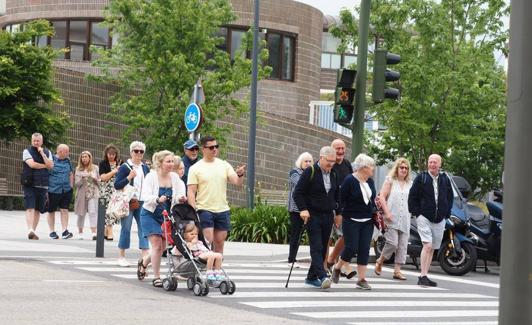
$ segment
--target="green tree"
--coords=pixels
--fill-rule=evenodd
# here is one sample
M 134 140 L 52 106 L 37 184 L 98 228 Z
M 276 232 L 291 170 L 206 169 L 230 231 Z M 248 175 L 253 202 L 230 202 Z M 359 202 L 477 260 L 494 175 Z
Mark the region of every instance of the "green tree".
M 58 52 L 50 47 L 41 47 L 33 46 L 31 42 L 41 36 L 54 34 L 49 22 L 42 20 L 38 20 L 24 25 L 23 31 L 11 33 L 0 29 L 0 139 L 7 141 L 22 137 L 30 139 L 32 133 L 39 132 L 43 134 L 47 145 L 55 144 L 64 137 L 66 131 L 70 125 L 67 115 L 53 110 L 53 103 L 61 103 L 60 96 L 53 84 L 53 71 L 52 62 Z
M 150 151 L 165 149 L 180 151 L 188 133 L 184 125 L 184 112 L 190 101 L 192 89 L 197 80 L 201 79 L 205 97 L 203 105 L 204 121 L 199 132 L 215 136 L 222 144 L 229 129 L 216 122 L 231 113 L 237 117 L 248 108 L 245 101 L 237 99 L 235 92 L 250 85 L 251 61 L 245 57 L 251 43 L 249 35 L 243 42 L 245 46 L 233 58 L 220 46 L 226 40 L 219 35 L 220 27 L 231 23 L 236 18 L 228 0 L 205 1 L 201 0 L 118 0 L 110 2 L 106 11 L 105 22 L 118 42 L 110 50 L 98 51 L 99 59 L 94 63 L 102 69 L 103 75 L 97 79 L 115 83 L 121 89 L 112 99 L 112 113 L 127 126 L 123 137 L 124 141 L 137 137 L 143 140 Z M 261 77 L 268 73 L 269 67 L 259 71 Z M 267 49 L 261 52 L 261 59 L 267 58 Z
M 388 129 L 375 135 L 376 141 L 369 147 L 370 151 L 378 156 L 380 163 L 393 160 L 399 156 L 409 157 L 416 169 L 426 169 L 426 159 L 432 152 L 444 156 L 444 168 L 468 179 L 474 188 L 478 188 L 482 194 L 500 185 L 504 153 L 504 133 L 506 109 L 505 85 L 506 79 L 504 70 L 496 62 L 495 53 L 506 53 L 505 45 L 508 38 L 508 31 L 504 29 L 502 18 L 510 13 L 504 0 L 444 0 L 440 1 L 420 0 L 403 1 L 397 0 L 379 0 L 372 2 L 371 19 L 375 34 L 384 40 L 384 47 L 390 51 L 401 55 L 401 63 L 396 67 L 401 73 L 400 86 L 401 100 L 397 102 L 388 101 L 380 105 L 373 106 L 369 111 Z M 343 12 L 342 16 L 351 16 L 346 22 L 355 21 L 348 12 Z M 340 28 L 338 35 L 343 36 Z

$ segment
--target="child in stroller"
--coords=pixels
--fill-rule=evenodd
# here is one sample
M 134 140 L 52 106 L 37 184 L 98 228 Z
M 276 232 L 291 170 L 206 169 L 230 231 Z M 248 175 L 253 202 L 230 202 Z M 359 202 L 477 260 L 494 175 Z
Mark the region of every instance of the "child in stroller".
M 166 214 L 163 226 L 163 232 L 166 244 L 168 271 L 167 277 L 163 281 L 163 289 L 170 291 L 176 290 L 177 286 L 177 280 L 187 278 L 187 288 L 193 291 L 196 296 L 207 295 L 209 291 L 209 287 L 217 287 L 222 294 L 233 294 L 235 291 L 235 283 L 229 279 L 227 275 L 221 267 L 222 255 L 210 251 L 201 231 L 197 214 L 194 208 L 187 204 L 177 204 L 172 207 L 171 215 Z M 186 229 L 189 229 L 189 234 L 186 234 Z M 190 239 L 185 241 L 185 236 Z M 221 276 L 216 277 L 216 273 Z M 214 273 L 214 269 L 218 272 Z M 211 275 L 210 279 L 207 278 Z
M 187 244 L 187 246 L 191 251 L 193 256 L 202 260 L 206 261 L 207 276 L 207 280 L 213 283 L 217 281 L 222 281 L 226 279 L 225 274 L 221 271 L 221 267 L 223 258 L 222 254 L 215 252 L 209 250 L 203 243 L 204 242 L 198 240 L 198 229 L 196 225 L 192 223 L 185 225 L 183 236 Z

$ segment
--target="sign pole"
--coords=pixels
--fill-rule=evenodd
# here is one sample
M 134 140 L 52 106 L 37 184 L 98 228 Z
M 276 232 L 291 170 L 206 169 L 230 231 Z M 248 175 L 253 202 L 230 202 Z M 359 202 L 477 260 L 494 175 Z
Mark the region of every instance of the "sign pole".
M 504 171 L 504 227 L 502 233 L 501 266 L 499 308 L 499 324 L 532 324 L 532 253 L 532 241 L 528 240 L 532 226 L 532 202 L 530 198 L 530 178 L 522 176 L 527 175 L 532 157 L 532 144 L 530 140 L 532 133 L 530 126 L 532 122 L 532 94 L 529 90 L 532 86 L 532 67 L 529 62 L 532 49 L 532 43 L 528 40 L 532 31 L 532 22 L 529 18 L 532 13 L 532 3 L 528 0 L 514 0 L 511 4 L 508 72 L 507 111 Z
M 252 73 L 251 88 L 250 109 L 249 120 L 250 118 L 249 131 L 248 154 L 247 188 L 248 193 L 247 200 L 247 208 L 254 209 L 254 197 L 255 193 L 254 189 L 255 181 L 255 164 L 256 118 L 257 89 L 258 69 L 258 50 L 259 42 L 258 44 L 259 18 L 259 0 L 255 0 L 254 19 L 253 41 L 252 60 Z

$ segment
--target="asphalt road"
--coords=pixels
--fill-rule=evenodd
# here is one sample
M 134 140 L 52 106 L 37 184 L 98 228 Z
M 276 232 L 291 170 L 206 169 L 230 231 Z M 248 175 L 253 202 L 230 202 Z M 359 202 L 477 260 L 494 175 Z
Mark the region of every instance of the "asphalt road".
M 335 324 L 497 324 L 499 267 L 490 266 L 491 273 L 484 273 L 483 268 L 461 277 L 448 276 L 435 264 L 432 268 L 432 279 L 438 282 L 438 289 L 422 288 L 416 285 L 417 271 L 413 265 L 403 267 L 408 281 L 391 280 L 392 269 L 386 266 L 381 277 L 374 276 L 371 264 L 367 279 L 373 287 L 373 291 L 361 291 L 354 288 L 355 280 L 342 279 L 339 284 L 326 291 L 304 287 L 303 282 L 308 264 L 303 264 L 301 269 L 295 269 L 288 289 L 284 288 L 289 269 L 286 263 L 286 247 L 275 245 L 251 245 L 231 243 L 227 246 L 224 266 L 229 276 L 236 284 L 237 289 L 234 295 L 223 295 L 213 287 L 207 297 L 195 297 L 182 281 L 175 292 L 167 292 L 151 285 L 150 269 L 147 280 L 137 281 L 135 267 L 122 268 L 116 265 L 117 241 L 105 243 L 105 258 L 95 258 L 95 242 L 91 240 L 52 240 L 46 237 L 48 227 L 43 219 L 38 229 L 41 240 L 32 242 L 25 238 L 25 224 L 22 212 L 0 211 L 0 283 L 0 315 L 4 324 L 40 324 L 76 322 L 82 324 L 129 324 L 140 321 L 176 321 L 187 324 L 203 324 L 215 322 L 242 324 L 248 323 L 271 324 L 285 323 L 296 324 L 320 323 Z M 127 255 L 130 262 L 135 263 L 138 251 L 130 250 Z M 308 255 L 308 249 L 303 247 L 301 256 Z M 118 226 L 114 235 L 118 239 Z

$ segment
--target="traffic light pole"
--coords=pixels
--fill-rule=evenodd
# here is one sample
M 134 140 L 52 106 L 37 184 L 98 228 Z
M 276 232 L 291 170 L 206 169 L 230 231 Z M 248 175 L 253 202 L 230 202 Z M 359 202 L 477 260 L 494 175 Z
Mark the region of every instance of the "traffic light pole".
M 528 18 L 532 13 L 532 3 L 528 0 L 514 0 L 511 4 L 508 79 L 508 106 L 506 127 L 504 189 L 504 225 L 502 237 L 500 293 L 499 302 L 499 324 L 532 324 L 532 253 L 532 242 L 529 238 L 532 227 L 532 202 L 530 198 L 530 177 L 522 177 L 529 172 L 532 157 L 532 144 L 530 140 L 532 133 L 530 126 L 532 122 L 532 94 L 529 90 L 532 86 L 532 67 L 530 63 L 530 53 L 532 53 L 532 44 L 529 40 L 529 36 L 532 31 L 532 21 Z
M 352 125 L 352 132 L 353 136 L 352 141 L 352 161 L 359 154 L 361 153 L 363 148 L 364 130 L 365 108 L 365 104 L 367 64 L 368 38 L 371 0 L 362 0 L 360 8 L 358 39 L 357 64 L 356 88 L 355 99 L 355 112 L 354 121 Z
M 256 116 L 257 94 L 258 64 L 258 50 L 259 44 L 258 40 L 259 22 L 259 0 L 255 0 L 253 40 L 252 59 L 252 78 L 251 83 L 250 106 L 250 112 L 249 117 L 250 121 L 249 128 L 248 153 L 247 170 L 247 188 L 248 192 L 247 201 L 247 208 L 254 209 L 254 196 L 255 174 L 256 135 Z

